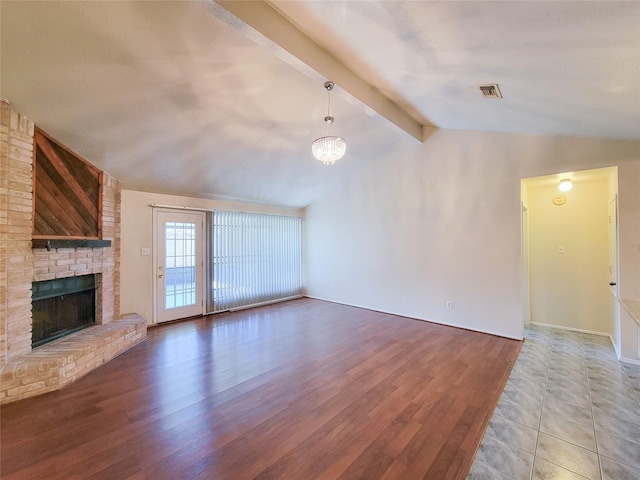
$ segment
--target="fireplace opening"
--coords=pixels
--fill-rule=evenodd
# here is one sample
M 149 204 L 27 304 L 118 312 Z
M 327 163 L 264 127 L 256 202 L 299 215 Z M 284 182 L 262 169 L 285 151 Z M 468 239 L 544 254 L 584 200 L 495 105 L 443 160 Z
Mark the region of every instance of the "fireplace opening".
M 84 275 L 32 283 L 32 348 L 37 347 L 95 324 L 96 298 L 96 275 Z

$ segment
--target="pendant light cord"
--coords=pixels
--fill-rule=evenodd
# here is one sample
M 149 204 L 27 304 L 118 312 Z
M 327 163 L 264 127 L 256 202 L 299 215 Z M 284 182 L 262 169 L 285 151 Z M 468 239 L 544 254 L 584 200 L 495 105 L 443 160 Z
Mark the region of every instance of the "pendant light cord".
M 327 137 L 329 134 L 329 127 L 333 122 L 333 116 L 332 118 L 330 113 L 331 101 L 331 92 L 333 88 L 333 83 L 329 82 L 325 83 L 325 88 L 327 92 L 328 98 L 327 116 L 325 118 L 326 127 L 326 131 Z

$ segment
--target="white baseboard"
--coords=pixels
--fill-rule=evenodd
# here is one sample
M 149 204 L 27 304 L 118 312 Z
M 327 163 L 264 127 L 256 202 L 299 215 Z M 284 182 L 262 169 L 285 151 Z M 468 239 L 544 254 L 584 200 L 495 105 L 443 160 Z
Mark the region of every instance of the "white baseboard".
M 465 330 L 482 333 L 513 340 L 522 341 L 524 338 L 513 337 L 491 331 L 477 329 L 473 329 L 467 326 L 441 322 L 436 320 L 418 317 L 410 316 L 406 314 L 378 309 L 351 303 L 343 302 L 310 295 L 303 295 L 306 297 L 312 299 L 319 300 L 342 305 L 363 309 L 406 318 L 414 320 L 423 321 Z
M 607 333 L 575 328 L 571 327 L 562 326 L 537 322 L 531 322 L 532 325 L 537 325 L 556 329 L 576 332 L 608 337 L 618 360 L 622 361 L 620 353 L 616 347 L 615 343 L 611 335 Z
M 618 357 L 619 358 L 621 362 L 631 364 L 640 366 L 640 360 L 636 359 L 632 359 L 623 357 L 622 358 Z
M 237 311 L 253 308 L 279 303 L 299 298 L 303 298 L 303 295 L 295 295 L 287 297 L 257 303 L 236 307 L 230 308 L 228 311 L 234 312 Z
M 606 336 L 612 338 L 610 334 L 604 332 L 600 332 L 576 328 L 557 325 L 538 322 L 531 322 L 532 325 L 536 325 L 541 326 L 548 327 L 561 330 L 573 331 L 575 332 L 591 334 L 601 336 Z

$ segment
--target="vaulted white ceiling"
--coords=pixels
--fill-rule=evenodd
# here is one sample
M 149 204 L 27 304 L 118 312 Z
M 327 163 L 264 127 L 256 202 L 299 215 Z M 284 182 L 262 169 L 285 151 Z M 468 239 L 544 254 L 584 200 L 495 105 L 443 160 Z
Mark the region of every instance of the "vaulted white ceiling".
M 425 2 L 274 1 L 266 5 L 293 25 L 298 37 L 263 15 L 254 20 L 224 2 L 27 2 L 0 1 L 0 95 L 46 131 L 122 181 L 125 188 L 209 198 L 230 198 L 277 205 L 304 207 L 357 169 L 364 167 L 397 143 L 418 143 L 400 123 L 413 122 L 428 135 L 430 127 L 640 140 L 640 2 Z M 334 166 L 324 166 L 311 157 L 310 143 L 325 132 L 326 93 L 322 85 L 330 74 L 338 85 L 332 96 L 333 132 L 348 139 L 347 155 Z M 504 99 L 483 99 L 477 85 L 498 82 Z M 250 8 L 260 9 L 266 6 L 255 2 Z

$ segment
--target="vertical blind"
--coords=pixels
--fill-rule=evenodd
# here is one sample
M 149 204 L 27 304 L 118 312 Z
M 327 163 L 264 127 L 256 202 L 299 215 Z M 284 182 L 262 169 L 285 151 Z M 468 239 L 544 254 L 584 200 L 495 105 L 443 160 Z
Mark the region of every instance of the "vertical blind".
M 302 291 L 301 268 L 301 246 L 302 224 L 301 218 L 282 216 L 223 211 L 208 212 L 207 219 L 208 229 L 207 308 L 208 312 L 216 312 L 301 295 Z

